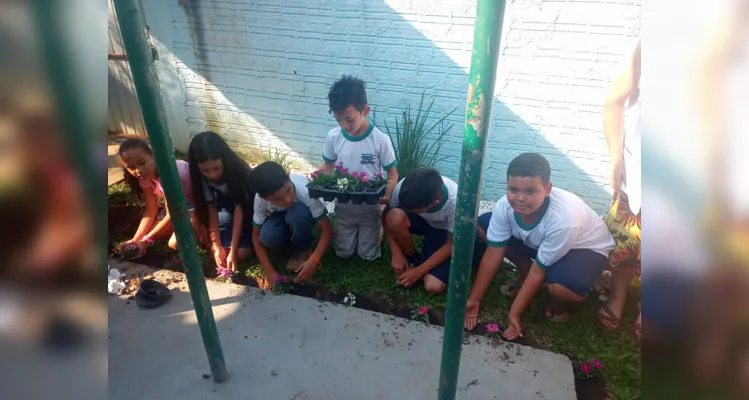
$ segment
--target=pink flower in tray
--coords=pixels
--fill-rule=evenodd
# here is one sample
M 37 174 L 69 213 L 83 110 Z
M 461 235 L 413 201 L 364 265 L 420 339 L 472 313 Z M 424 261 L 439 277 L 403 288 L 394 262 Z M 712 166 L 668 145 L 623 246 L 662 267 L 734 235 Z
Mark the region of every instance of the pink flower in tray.
M 595 357 L 592 361 L 592 365 L 597 369 L 602 369 L 602 365 L 601 361 L 596 358 Z
M 342 169 L 341 173 L 344 175 L 348 175 L 348 170 L 349 169 L 345 168 L 343 169 Z
M 580 369 L 582 373 L 587 374 L 591 373 L 592 369 L 590 364 L 586 362 L 584 362 L 580 364 Z
M 358 178 L 359 176 L 360 175 L 356 172 L 353 172 L 352 175 L 354 178 Z
M 419 315 L 423 315 L 427 313 L 428 312 L 428 308 L 425 306 L 423 306 L 418 312 Z
M 498 333 L 499 331 L 499 327 L 497 324 L 493 323 L 490 323 L 486 325 L 487 332 L 490 333 Z
M 366 174 L 362 176 L 361 177 L 362 182 L 367 183 L 371 180 L 366 176 Z

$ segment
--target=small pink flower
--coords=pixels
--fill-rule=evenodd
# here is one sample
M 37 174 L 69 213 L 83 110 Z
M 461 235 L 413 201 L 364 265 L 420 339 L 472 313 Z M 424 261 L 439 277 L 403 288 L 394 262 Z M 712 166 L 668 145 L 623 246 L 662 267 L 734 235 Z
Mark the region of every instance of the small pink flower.
M 349 169 L 345 168 L 343 169 L 342 169 L 341 173 L 344 175 L 348 175 L 348 170 Z
M 231 277 L 231 272 L 229 269 L 220 267 L 217 269 L 218 276 L 222 277 L 223 278 L 227 278 Z
M 340 162 L 335 165 L 335 168 L 340 171 L 343 170 L 343 166 L 342 162 Z
M 282 281 L 283 277 L 284 276 L 278 275 L 275 279 L 275 283 L 280 283 Z
M 582 373 L 587 374 L 591 373 L 592 369 L 590 364 L 586 362 L 584 362 L 580 364 L 580 369 Z
M 492 333 L 498 333 L 499 331 L 499 327 L 497 324 L 493 323 L 490 323 L 486 325 L 487 332 Z
M 352 175 L 354 178 L 358 178 L 359 176 L 360 175 L 356 172 L 353 172 Z
M 418 312 L 419 315 L 423 315 L 427 313 L 428 312 L 428 308 L 425 306 L 423 306 Z
M 601 361 L 596 358 L 595 357 L 592 361 L 592 365 L 597 369 L 602 369 L 602 365 Z
M 283 276 L 282 279 L 284 283 L 288 283 L 289 281 L 289 277 L 287 276 Z
M 370 181 L 368 177 L 365 175 L 361 177 L 361 181 L 365 183 L 368 183 Z

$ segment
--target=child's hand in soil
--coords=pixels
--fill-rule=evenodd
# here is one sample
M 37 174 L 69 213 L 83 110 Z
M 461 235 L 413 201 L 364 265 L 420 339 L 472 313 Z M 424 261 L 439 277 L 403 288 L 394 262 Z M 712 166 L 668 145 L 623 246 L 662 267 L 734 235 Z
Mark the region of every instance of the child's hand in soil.
M 508 327 L 502 335 L 503 338 L 509 341 L 515 340 L 519 337 L 523 337 L 522 331 L 522 327 L 519 316 L 515 316 L 512 313 L 508 315 Z
M 213 244 L 213 254 L 215 263 L 217 267 L 223 268 L 227 267 L 226 263 L 227 255 L 225 250 L 222 245 L 218 244 Z
M 471 331 L 474 329 L 477 324 L 478 317 L 479 311 L 479 302 L 468 300 L 466 310 L 464 326 L 466 330 Z
M 237 267 L 238 261 L 237 263 L 236 253 L 232 250 L 230 250 L 230 251 L 226 258 L 226 264 L 228 269 L 232 272 L 236 272 L 237 271 Z
M 265 290 L 273 290 L 275 289 L 275 285 L 279 275 L 277 272 L 273 271 L 272 273 L 266 273 L 265 278 L 264 276 L 264 281 L 259 282 L 260 289 Z
M 408 265 L 408 264 L 407 260 L 403 257 L 398 258 L 394 257 L 393 258 L 391 264 L 391 265 L 396 276 L 396 280 L 403 274 L 406 269 Z
M 397 284 L 406 287 L 410 287 L 420 279 L 423 277 L 424 273 L 419 267 L 415 267 L 417 268 L 412 268 L 407 270 L 400 275 L 396 280 Z
M 317 268 L 318 263 L 314 260 L 310 258 L 300 265 L 295 272 L 298 273 L 297 277 L 294 279 L 294 283 L 299 283 L 309 279 L 313 276 Z

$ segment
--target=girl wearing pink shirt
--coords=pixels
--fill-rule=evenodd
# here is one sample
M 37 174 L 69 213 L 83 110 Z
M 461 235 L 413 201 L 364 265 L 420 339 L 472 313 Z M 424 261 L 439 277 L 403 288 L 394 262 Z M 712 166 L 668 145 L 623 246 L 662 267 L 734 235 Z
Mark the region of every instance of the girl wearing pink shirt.
M 131 138 L 122 142 L 119 149 L 120 160 L 124 167 L 124 177 L 133 192 L 139 195 L 145 204 L 145 210 L 140 223 L 132 239 L 122 244 L 121 247 L 128 243 L 137 243 L 140 248 L 139 258 L 145 255 L 148 245 L 154 241 L 171 235 L 168 244 L 170 248 L 177 250 L 177 242 L 174 234 L 170 215 L 167 207 L 165 217 L 158 221 L 159 205 L 159 198 L 165 198 L 164 193 L 151 148 L 143 139 Z M 178 159 L 176 162 L 183 190 L 186 196 L 191 221 L 195 227 L 193 196 L 188 163 Z

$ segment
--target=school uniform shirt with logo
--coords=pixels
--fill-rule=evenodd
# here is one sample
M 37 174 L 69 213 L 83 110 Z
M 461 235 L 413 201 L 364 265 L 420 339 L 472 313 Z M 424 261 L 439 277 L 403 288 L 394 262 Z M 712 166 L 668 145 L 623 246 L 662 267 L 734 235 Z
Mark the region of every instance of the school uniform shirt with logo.
M 458 186 L 455 182 L 450 179 L 443 176 L 443 185 L 442 189 L 443 193 L 443 201 L 440 205 L 430 208 L 427 212 L 418 214 L 431 226 L 436 229 L 447 230 L 451 235 L 454 231 L 454 222 L 456 209 Z M 400 180 L 393 191 L 389 206 L 394 209 L 399 206 L 398 198 L 403 180 Z
M 313 218 L 318 221 L 325 217 L 327 213 L 326 207 L 322 201 L 318 199 L 310 199 L 308 192 L 307 185 L 309 181 L 306 177 L 294 174 L 289 174 L 290 180 L 295 189 L 295 203 L 302 203 L 310 209 Z M 279 211 L 285 211 L 288 207 L 279 207 L 263 199 L 257 194 L 254 201 L 253 225 L 258 228 L 262 226 L 270 215 L 274 212 Z
M 364 171 L 370 179 L 376 174 L 381 173 L 395 166 L 397 162 L 393 146 L 389 136 L 376 127 L 369 120 L 369 128 L 362 136 L 352 137 L 346 131 L 339 127 L 330 130 L 326 138 L 322 156 L 325 162 L 342 163 L 344 169 L 348 169 L 349 173 Z M 339 204 L 345 211 L 365 211 L 369 209 L 376 209 L 380 206 L 344 204 Z
M 546 211 L 536 223 L 529 226 L 523 223 L 519 215 L 515 213 L 506 196 L 502 197 L 494 207 L 487 234 L 487 241 L 490 246 L 497 247 L 507 246 L 511 236 L 520 240 L 527 246 L 538 250 L 535 262 L 539 267 L 546 269 L 554 264 L 572 249 L 588 249 L 608 257 L 614 246 L 614 242 L 609 231 L 600 217 L 576 195 L 558 188 L 552 188 L 551 194 L 544 204 Z

